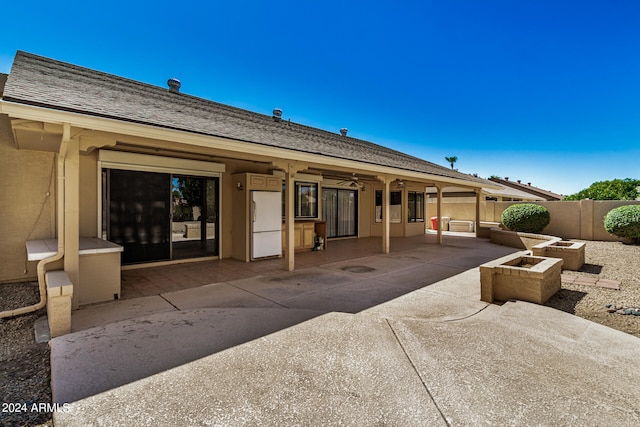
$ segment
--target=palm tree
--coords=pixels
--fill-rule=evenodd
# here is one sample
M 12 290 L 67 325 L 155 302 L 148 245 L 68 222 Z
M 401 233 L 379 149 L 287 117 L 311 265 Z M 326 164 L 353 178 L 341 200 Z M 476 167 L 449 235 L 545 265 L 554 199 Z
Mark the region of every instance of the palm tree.
M 454 169 L 454 165 L 456 161 L 457 163 L 458 157 L 456 156 L 452 156 L 450 157 L 445 157 L 445 160 L 451 164 L 451 168 Z

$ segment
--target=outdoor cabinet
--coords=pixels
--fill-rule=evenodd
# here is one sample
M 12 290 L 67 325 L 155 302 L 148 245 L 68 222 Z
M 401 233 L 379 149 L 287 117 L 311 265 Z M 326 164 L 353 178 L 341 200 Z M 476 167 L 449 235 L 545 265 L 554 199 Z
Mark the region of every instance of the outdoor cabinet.
M 322 236 L 325 240 L 326 244 L 326 226 L 322 228 L 325 222 L 307 221 L 302 221 L 294 223 L 294 251 L 312 250 L 314 248 L 316 235 Z M 283 253 L 285 249 L 286 239 L 286 230 L 285 225 L 283 222 L 282 235 Z
M 294 232 L 294 237 L 296 244 L 295 249 L 313 249 L 315 242 L 315 222 L 304 222 L 302 223 L 297 223 Z

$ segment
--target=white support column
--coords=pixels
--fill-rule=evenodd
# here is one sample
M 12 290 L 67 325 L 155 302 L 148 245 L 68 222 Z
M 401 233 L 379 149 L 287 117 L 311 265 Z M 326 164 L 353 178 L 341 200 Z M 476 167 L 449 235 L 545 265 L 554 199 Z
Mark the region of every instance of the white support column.
M 478 188 L 478 189 L 475 190 L 476 195 L 476 199 L 475 220 L 475 233 L 477 239 L 479 237 L 480 223 L 480 206 L 482 190 Z
M 80 224 L 79 211 L 80 198 L 79 189 L 79 143 L 77 139 L 71 138 L 68 143 L 64 166 L 64 221 L 64 237 L 60 236 L 58 238 L 64 238 L 64 270 L 67 274 L 74 287 L 72 306 L 75 310 L 79 305 L 79 299 L 80 275 L 79 266 L 80 262 L 79 257 L 79 222 Z
M 285 207 L 286 211 L 285 220 L 286 239 L 284 265 L 286 271 L 293 271 L 295 267 L 295 250 L 294 231 L 295 221 L 294 198 L 294 175 L 295 173 L 292 165 L 288 163 L 285 175 L 285 189 L 286 193 L 285 198 Z
M 442 208 L 442 187 L 436 184 L 437 194 L 437 212 L 436 217 L 437 215 L 437 244 L 442 244 L 442 222 L 441 218 L 442 216 L 441 212 Z
M 382 253 L 390 253 L 390 184 L 392 180 L 389 176 L 380 176 L 376 178 L 381 181 L 384 185 L 383 197 L 382 218 L 382 223 L 383 227 L 382 234 Z

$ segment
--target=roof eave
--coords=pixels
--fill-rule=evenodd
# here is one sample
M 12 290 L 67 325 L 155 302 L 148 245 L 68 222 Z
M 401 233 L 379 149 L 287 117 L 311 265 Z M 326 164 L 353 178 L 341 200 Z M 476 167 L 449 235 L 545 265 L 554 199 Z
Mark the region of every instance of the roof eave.
M 374 174 L 388 176 L 396 176 L 403 179 L 412 179 L 420 182 L 459 185 L 471 188 L 480 188 L 490 186 L 485 183 L 411 170 L 404 169 L 347 159 L 271 146 L 249 141 L 242 141 L 225 137 L 201 134 L 187 131 L 161 127 L 154 125 L 127 121 L 32 105 L 6 100 L 0 100 L 0 113 L 6 114 L 11 117 L 57 124 L 68 123 L 75 127 L 117 134 L 124 134 L 137 137 L 176 142 L 202 147 L 211 147 L 213 140 L 217 149 L 240 153 L 248 153 L 273 158 L 283 158 L 298 162 L 328 164 L 353 169 L 364 169 Z

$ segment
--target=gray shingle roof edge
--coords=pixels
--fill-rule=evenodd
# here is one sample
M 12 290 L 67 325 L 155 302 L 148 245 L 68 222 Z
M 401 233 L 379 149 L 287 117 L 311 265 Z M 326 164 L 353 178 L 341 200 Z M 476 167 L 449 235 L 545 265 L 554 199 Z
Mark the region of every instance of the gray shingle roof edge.
M 2 98 L 8 101 L 47 108 L 189 132 L 197 134 L 227 138 L 257 144 L 398 169 L 477 183 L 488 183 L 483 179 L 461 173 L 395 150 L 370 142 L 287 121 L 277 122 L 270 116 L 219 103 L 183 93 L 172 93 L 167 89 L 24 52 L 18 50 Z

